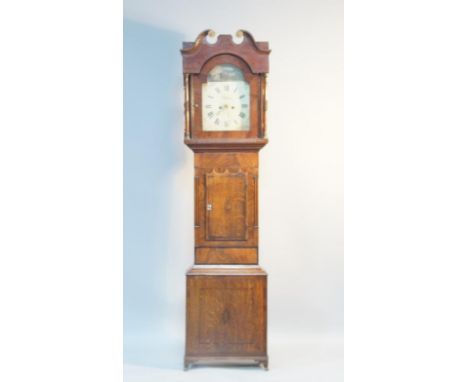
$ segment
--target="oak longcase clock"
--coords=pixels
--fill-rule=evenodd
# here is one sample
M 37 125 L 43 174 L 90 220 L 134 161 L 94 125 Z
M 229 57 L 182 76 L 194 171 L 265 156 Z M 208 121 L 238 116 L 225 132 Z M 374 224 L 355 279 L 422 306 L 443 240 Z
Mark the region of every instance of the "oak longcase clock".
M 194 151 L 195 167 L 194 191 L 195 211 L 195 263 L 187 273 L 186 340 L 184 369 L 198 363 L 254 363 L 268 369 L 267 342 L 267 274 L 258 264 L 258 152 L 267 143 L 265 118 L 266 108 L 265 90 L 270 49 L 267 42 L 256 42 L 250 33 L 240 30 L 236 34 L 240 41 L 236 41 L 229 35 L 218 35 L 214 42 L 208 41 L 208 37 L 215 37 L 214 32 L 208 30 L 201 33 L 194 42 L 184 42 L 182 51 L 185 95 L 185 144 Z

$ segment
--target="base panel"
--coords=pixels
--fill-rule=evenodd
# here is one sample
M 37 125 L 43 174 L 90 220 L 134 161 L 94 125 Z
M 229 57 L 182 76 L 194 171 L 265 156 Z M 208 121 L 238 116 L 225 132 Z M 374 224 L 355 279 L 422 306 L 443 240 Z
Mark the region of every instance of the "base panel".
M 266 368 L 268 363 L 267 352 L 267 276 L 265 271 L 257 266 L 193 266 L 187 274 L 187 289 L 185 363 L 186 367 L 192 364 L 256 364 Z

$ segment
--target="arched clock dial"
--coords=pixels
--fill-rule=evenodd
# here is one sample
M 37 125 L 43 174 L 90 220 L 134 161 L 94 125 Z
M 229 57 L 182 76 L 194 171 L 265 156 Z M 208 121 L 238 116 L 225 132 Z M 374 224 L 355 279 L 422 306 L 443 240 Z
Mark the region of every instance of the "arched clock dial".
M 212 69 L 208 76 L 207 82 L 202 87 L 202 102 L 203 130 L 208 131 L 245 131 L 250 129 L 250 89 L 248 84 L 243 79 L 242 73 L 235 65 L 225 65 L 219 65 Z

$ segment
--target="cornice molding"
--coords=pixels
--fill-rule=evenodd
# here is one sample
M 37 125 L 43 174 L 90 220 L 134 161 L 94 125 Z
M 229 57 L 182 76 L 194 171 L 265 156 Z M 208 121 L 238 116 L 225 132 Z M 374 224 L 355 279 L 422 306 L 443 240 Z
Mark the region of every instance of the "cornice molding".
M 194 42 L 184 42 L 181 51 L 183 58 L 183 69 L 184 73 L 200 73 L 202 66 L 209 60 L 217 55 L 226 54 L 237 56 L 246 62 L 249 66 L 253 73 L 264 73 L 268 72 L 268 58 L 270 51 L 268 42 L 255 41 L 251 33 L 245 30 L 238 30 L 235 35 L 243 40 L 238 43 L 235 42 L 232 35 L 222 34 L 217 36 L 216 42 L 211 43 L 207 40 L 207 36 L 215 37 L 216 33 L 212 30 L 206 29 L 199 34 Z

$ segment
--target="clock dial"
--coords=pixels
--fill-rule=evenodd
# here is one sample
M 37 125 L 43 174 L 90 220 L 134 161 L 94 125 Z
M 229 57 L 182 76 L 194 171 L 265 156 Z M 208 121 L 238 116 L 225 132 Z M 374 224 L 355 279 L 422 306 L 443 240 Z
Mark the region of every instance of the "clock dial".
M 250 88 L 248 83 L 244 81 L 242 73 L 238 68 L 232 65 L 219 65 L 212 69 L 208 77 L 207 81 L 202 88 L 202 108 L 203 130 L 208 131 L 242 131 L 249 130 L 250 126 Z

